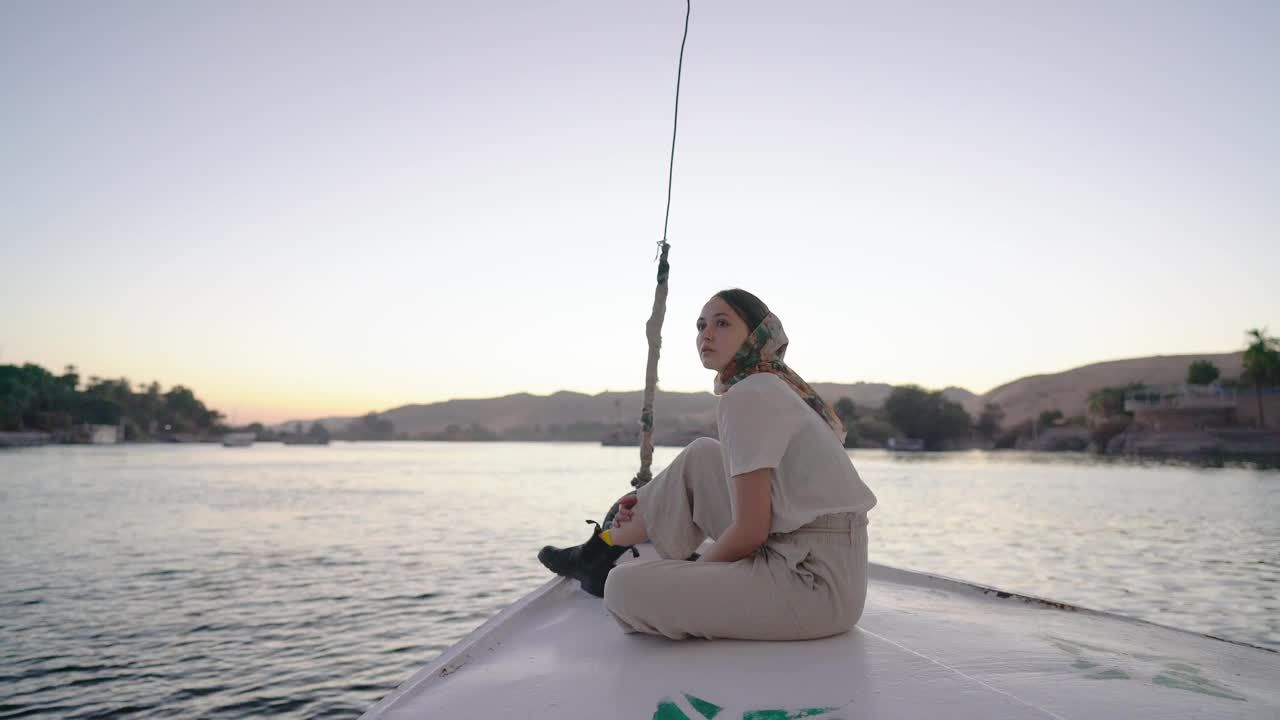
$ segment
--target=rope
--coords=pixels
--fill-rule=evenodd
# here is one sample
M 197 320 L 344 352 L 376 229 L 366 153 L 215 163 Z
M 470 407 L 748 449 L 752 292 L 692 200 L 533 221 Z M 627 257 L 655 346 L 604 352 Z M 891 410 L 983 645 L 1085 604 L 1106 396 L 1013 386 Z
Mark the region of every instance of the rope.
M 657 367 L 661 346 L 661 329 L 665 317 L 669 270 L 668 255 L 670 247 L 667 236 L 672 192 L 675 148 L 678 126 L 678 109 L 683 60 L 691 11 L 691 0 L 686 0 L 686 15 L 679 57 L 673 117 L 673 127 L 669 167 L 666 210 L 664 214 L 663 236 L 658 245 L 657 259 L 659 263 L 653 308 L 646 326 L 646 333 L 649 349 L 646 370 L 646 379 L 641 417 L 640 469 L 631 483 L 634 488 L 641 487 L 652 479 L 651 468 L 653 453 L 654 402 L 657 383 Z
M 671 202 L 675 147 L 678 124 L 678 117 L 679 95 L 682 73 L 683 55 L 687 39 L 689 18 L 691 10 L 691 0 L 686 0 L 686 14 L 684 30 L 679 56 L 673 118 L 673 128 L 669 166 L 668 187 L 666 209 L 664 216 L 663 237 L 663 243 L 666 243 Z

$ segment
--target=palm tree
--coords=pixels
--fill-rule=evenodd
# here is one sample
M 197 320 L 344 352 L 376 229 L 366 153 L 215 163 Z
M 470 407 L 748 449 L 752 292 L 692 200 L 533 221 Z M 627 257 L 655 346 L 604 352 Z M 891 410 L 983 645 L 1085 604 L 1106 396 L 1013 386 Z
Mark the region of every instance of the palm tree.
M 1260 428 L 1266 428 L 1263 412 L 1262 387 L 1269 385 L 1280 384 L 1280 339 L 1266 335 L 1266 328 L 1258 329 L 1254 328 L 1246 333 L 1249 344 L 1243 355 L 1244 378 L 1251 382 L 1255 389 Z

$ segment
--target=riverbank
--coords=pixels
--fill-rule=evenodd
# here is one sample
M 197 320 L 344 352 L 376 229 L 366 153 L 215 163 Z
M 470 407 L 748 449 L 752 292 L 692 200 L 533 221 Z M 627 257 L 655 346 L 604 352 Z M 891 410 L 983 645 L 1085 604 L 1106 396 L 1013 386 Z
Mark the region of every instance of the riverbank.
M 38 446 L 48 444 L 52 441 L 52 437 L 49 433 L 39 432 L 0 432 L 0 448 L 11 447 L 27 447 Z
M 1188 458 L 1263 458 L 1280 461 L 1280 432 L 1243 428 L 1228 428 L 1173 431 L 1157 431 L 1138 428 L 1121 433 L 1108 442 L 1106 449 L 1107 455 L 1127 455 Z
M 1040 436 L 1041 446 L 1000 449 L 985 447 L 953 447 L 943 451 L 894 452 L 886 448 L 864 446 L 848 449 L 857 464 L 865 457 L 888 453 L 890 457 L 944 460 L 949 457 L 980 455 L 993 461 L 1005 458 L 1062 458 L 1065 462 L 1077 458 L 1088 458 L 1095 462 L 1145 465 L 1151 463 L 1208 468 L 1236 467 L 1263 470 L 1280 469 L 1279 440 L 1265 444 L 1238 442 L 1224 445 L 1204 441 L 1201 437 L 1171 438 L 1168 434 L 1132 438 L 1128 444 L 1111 452 L 1097 452 L 1078 442 L 1077 432 L 1056 433 L 1051 429 Z M 380 441 L 336 440 L 329 444 L 335 447 L 367 446 L 371 447 L 441 445 L 465 447 L 470 445 L 601 446 L 611 448 L 636 448 L 635 442 L 601 442 L 594 440 L 484 438 L 480 439 L 389 439 Z M 177 441 L 131 441 L 109 445 L 78 443 L 43 442 L 39 434 L 28 434 L 36 437 L 24 444 L 0 442 L 0 449 L 32 449 L 41 446 L 72 448 L 86 446 L 125 448 L 194 447 L 215 447 L 222 444 L 216 439 Z M 670 437 L 654 445 L 667 452 L 677 451 L 693 440 L 692 436 Z M 259 440 L 253 446 L 285 448 L 297 445 L 278 440 Z M 249 448 L 235 448 L 234 454 L 239 455 Z

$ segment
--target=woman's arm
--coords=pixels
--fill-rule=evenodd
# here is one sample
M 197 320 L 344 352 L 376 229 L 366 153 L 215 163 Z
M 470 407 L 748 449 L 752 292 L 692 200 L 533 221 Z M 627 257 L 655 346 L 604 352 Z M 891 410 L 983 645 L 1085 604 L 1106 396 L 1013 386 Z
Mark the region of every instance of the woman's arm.
M 762 468 L 733 477 L 733 484 L 736 512 L 732 524 L 699 560 L 709 562 L 733 562 L 749 555 L 758 549 L 767 540 L 772 521 L 771 489 L 774 473 L 773 468 Z

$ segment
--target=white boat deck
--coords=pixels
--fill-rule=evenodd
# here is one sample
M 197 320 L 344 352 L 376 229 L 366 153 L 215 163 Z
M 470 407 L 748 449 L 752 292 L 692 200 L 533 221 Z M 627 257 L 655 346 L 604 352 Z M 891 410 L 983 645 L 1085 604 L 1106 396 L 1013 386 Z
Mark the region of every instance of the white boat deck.
M 1280 718 L 1280 653 L 1116 616 L 1027 598 L 942 578 L 873 564 L 866 612 L 855 630 L 833 638 L 800 642 L 680 641 L 623 633 L 598 600 L 558 578 L 504 610 L 387 696 L 363 717 L 375 720 L 410 718 L 633 718 L 742 720 L 924 718 L 1049 718 L 1093 720 L 1108 718 Z

